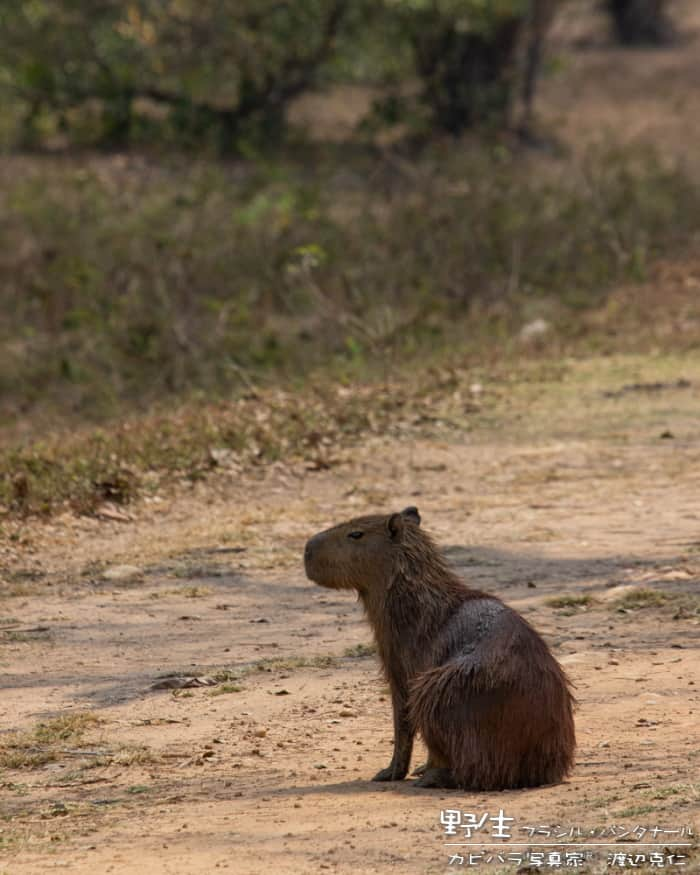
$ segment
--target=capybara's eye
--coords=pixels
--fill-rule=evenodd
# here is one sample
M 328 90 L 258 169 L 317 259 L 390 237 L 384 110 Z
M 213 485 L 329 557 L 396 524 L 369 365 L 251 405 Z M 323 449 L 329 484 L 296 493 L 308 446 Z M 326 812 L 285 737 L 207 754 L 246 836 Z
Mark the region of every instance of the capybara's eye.
M 348 534 L 348 537 L 355 539 L 359 539 L 362 538 L 364 533 L 361 531 L 353 531 Z

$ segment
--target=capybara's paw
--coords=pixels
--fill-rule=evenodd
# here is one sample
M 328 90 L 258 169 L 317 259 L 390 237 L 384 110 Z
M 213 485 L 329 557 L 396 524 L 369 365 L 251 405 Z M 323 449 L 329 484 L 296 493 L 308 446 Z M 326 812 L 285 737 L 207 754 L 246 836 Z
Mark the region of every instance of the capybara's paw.
M 416 787 L 427 788 L 435 788 L 454 789 L 458 786 L 452 770 L 448 768 L 427 768 L 420 779 L 415 784 Z
M 390 781 L 395 781 L 402 780 L 406 774 L 406 770 L 402 770 L 391 765 L 390 766 L 379 771 L 371 780 L 379 782 Z
M 410 774 L 414 777 L 419 777 L 423 776 L 426 771 L 428 767 L 428 763 L 426 762 L 413 769 L 415 770 Z

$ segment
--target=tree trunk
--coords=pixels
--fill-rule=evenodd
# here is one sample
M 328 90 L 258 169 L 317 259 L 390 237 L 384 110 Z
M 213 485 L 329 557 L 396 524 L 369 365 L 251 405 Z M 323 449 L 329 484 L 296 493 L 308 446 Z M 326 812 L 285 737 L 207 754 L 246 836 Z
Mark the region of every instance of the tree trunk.
M 507 116 L 513 95 L 518 42 L 523 26 L 523 17 L 513 16 L 504 20 L 488 34 L 459 31 L 453 21 L 431 22 L 427 28 L 417 28 L 412 35 L 417 71 L 424 84 L 424 99 L 439 129 L 455 135 L 474 125 Z
M 612 17 L 615 35 L 621 44 L 632 46 L 655 45 L 665 45 L 673 41 L 674 31 L 666 12 L 668 5 L 668 0 L 607 0 L 608 9 Z

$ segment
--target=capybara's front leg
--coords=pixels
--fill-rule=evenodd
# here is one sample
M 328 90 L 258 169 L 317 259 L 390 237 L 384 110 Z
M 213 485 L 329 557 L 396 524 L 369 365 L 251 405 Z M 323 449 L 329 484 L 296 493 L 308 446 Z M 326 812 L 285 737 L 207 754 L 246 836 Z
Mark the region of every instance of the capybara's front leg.
M 414 731 L 408 716 L 407 698 L 397 691 L 393 691 L 392 696 L 394 723 L 394 752 L 390 765 L 381 770 L 373 777 L 372 781 L 387 781 L 402 780 L 406 775 L 409 768 L 413 745 Z

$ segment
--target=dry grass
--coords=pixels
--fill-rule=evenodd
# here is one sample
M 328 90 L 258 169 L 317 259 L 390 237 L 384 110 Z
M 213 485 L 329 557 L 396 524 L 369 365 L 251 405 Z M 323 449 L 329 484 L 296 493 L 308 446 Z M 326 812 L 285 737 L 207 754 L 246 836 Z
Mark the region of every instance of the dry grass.
M 209 692 L 208 695 L 213 697 L 231 693 L 241 692 L 244 689 L 240 685 L 231 683 L 223 683 Z
M 101 723 L 100 718 L 90 712 L 79 712 L 72 714 L 67 714 L 38 724 L 31 730 L 23 732 L 14 732 L 0 737 L 0 768 L 12 769 L 31 768 L 59 759 L 64 749 L 75 745 L 82 740 L 85 733 Z
M 372 656 L 376 654 L 376 645 L 361 643 L 345 649 L 343 656 L 351 658 L 362 658 Z
M 548 598 L 544 601 L 546 605 L 555 609 L 572 609 L 587 608 L 595 604 L 595 599 L 591 596 L 586 594 L 580 595 L 572 594 Z
M 328 152 L 310 177 L 309 163 L 284 160 L 267 169 L 251 165 L 243 175 L 224 165 L 174 161 L 170 166 L 133 157 L 52 160 L 8 157 L 0 167 L 7 194 L 0 207 L 8 241 L 0 261 L 0 302 L 6 317 L 0 328 L 0 385 L 5 419 L 22 429 L 27 416 L 72 411 L 80 418 L 109 419 L 163 397 L 256 392 L 260 384 L 278 383 L 284 373 L 302 379 L 315 370 L 331 371 L 338 379 L 396 370 L 397 365 L 462 346 L 466 334 L 477 356 L 483 346 L 509 344 L 524 320 L 543 315 L 571 334 L 580 334 L 580 312 L 601 301 L 613 282 L 645 280 L 658 257 L 686 244 L 700 224 L 700 200 L 695 183 L 644 148 L 597 150 L 576 161 L 539 162 L 486 142 L 446 153 L 438 146 L 395 173 L 381 156 Z M 105 497 L 118 501 L 133 490 L 128 466 L 115 464 L 92 479 Z M 47 477 L 52 463 L 18 458 L 14 473 Z
M 626 612 L 642 610 L 649 608 L 663 608 L 673 610 L 673 619 L 687 619 L 700 615 L 700 595 L 693 592 L 666 592 L 650 588 L 640 588 L 626 594 L 613 603 L 612 607 L 621 612 Z
M 619 610 L 637 610 L 650 607 L 661 607 L 667 603 L 669 596 L 665 593 L 648 588 L 641 588 L 626 594 L 615 603 L 615 607 Z
M 288 672 L 303 669 L 324 669 L 337 667 L 342 657 L 327 655 L 307 656 L 294 656 L 262 659 L 243 666 L 227 669 L 222 669 L 212 674 L 213 679 L 224 686 L 231 684 L 232 689 L 221 690 L 221 692 L 238 692 L 241 688 L 236 683 L 248 676 L 261 672 Z M 364 654 L 346 651 L 344 657 L 350 657 Z M 210 691 L 209 695 L 219 695 L 220 687 Z M 357 645 L 363 649 L 366 645 Z
M 135 745 L 131 744 L 122 746 L 115 752 L 110 754 L 105 763 L 114 763 L 123 766 L 127 766 L 149 764 L 159 762 L 159 757 L 151 749 L 144 745 Z

